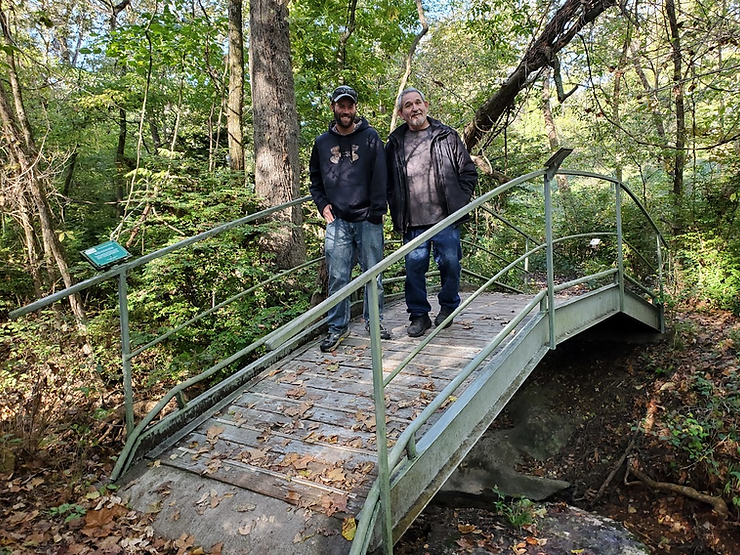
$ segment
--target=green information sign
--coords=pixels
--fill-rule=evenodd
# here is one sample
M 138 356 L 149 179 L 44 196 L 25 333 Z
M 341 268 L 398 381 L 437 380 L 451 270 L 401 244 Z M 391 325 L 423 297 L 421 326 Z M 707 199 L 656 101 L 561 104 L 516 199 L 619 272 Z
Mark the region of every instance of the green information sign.
M 108 241 L 98 245 L 81 251 L 82 256 L 97 270 L 102 270 L 107 268 L 130 257 L 130 253 L 123 247 L 114 241 Z

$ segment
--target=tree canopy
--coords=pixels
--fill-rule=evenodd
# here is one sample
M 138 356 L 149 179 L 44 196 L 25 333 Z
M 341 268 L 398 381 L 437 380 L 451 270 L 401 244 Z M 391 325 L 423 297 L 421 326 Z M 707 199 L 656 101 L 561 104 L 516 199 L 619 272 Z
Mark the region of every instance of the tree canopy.
M 290 65 L 274 67 L 291 67 L 298 129 L 298 161 L 299 181 L 305 189 L 307 152 L 314 137 L 325 129 L 329 119 L 328 94 L 337 84 L 349 83 L 360 92 L 360 110 L 384 136 L 391 131 L 396 93 L 404 81 L 425 91 L 431 102 L 431 114 L 458 128 L 483 170 L 499 182 L 538 165 L 559 144 L 576 149 L 570 164 L 614 172 L 642 193 L 680 245 L 685 232 L 699 233 L 724 253 L 736 268 L 739 107 L 738 6 L 733 2 L 665 0 L 616 4 L 610 0 L 543 2 L 483 0 L 415 2 L 295 1 L 288 5 Z M 252 194 L 255 150 L 250 139 L 242 139 L 247 163 L 245 168 L 229 166 L 228 121 L 230 83 L 228 3 L 221 1 L 97 1 L 93 10 L 75 0 L 64 6 L 6 1 L 2 6 L 5 62 L 2 69 L 4 179 L 2 183 L 3 228 L 0 247 L 9 263 L 3 271 L 13 295 L 3 297 L 5 308 L 47 292 L 61 275 L 67 284 L 86 275 L 73 253 L 108 238 L 116 238 L 138 254 L 234 215 L 203 210 L 198 197 L 244 184 L 244 194 Z M 252 98 L 246 85 L 240 124 L 245 138 L 253 137 L 253 124 L 289 109 L 292 99 Z M 251 31 L 245 22 L 245 48 Z

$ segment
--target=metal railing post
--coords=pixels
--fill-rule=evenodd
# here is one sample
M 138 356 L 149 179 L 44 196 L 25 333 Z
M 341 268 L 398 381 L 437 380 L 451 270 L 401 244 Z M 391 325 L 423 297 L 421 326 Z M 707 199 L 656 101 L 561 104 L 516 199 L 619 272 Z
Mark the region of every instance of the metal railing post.
M 617 262 L 619 285 L 619 308 L 622 313 L 624 310 L 624 296 L 625 292 L 624 267 L 624 255 L 623 250 L 624 246 L 621 213 L 621 182 L 615 182 L 615 206 L 616 228 L 618 250 L 617 253 Z
M 554 302 L 554 266 L 552 216 L 551 182 L 558 170 L 560 165 L 564 160 L 572 151 L 572 149 L 566 148 L 559 148 L 545 163 L 544 188 L 546 239 L 547 283 L 548 315 L 550 334 L 550 349 L 556 349 L 556 344 Z
M 524 261 L 524 285 L 525 291 L 529 284 L 529 256 L 527 256 Z M 529 252 L 530 248 L 530 243 L 529 238 L 525 238 L 525 252 Z
M 370 320 L 371 347 L 373 378 L 373 394 L 375 409 L 376 431 L 376 438 L 378 457 L 378 478 L 380 489 L 380 517 L 382 522 L 383 544 L 383 552 L 387 555 L 393 555 L 393 537 L 392 516 L 390 502 L 390 475 L 388 459 L 386 420 L 382 350 L 379 326 L 380 322 L 378 284 L 378 279 L 374 278 L 368 282 L 369 295 L 368 304 Z
M 547 294 L 548 316 L 550 341 L 549 348 L 555 350 L 555 326 L 554 303 L 554 263 L 553 246 L 552 213 L 551 184 L 548 171 L 544 177 L 545 222 L 546 230 L 546 253 L 547 275 Z
M 664 302 L 664 292 L 662 260 L 661 238 L 659 234 L 656 234 L 657 256 L 658 281 L 659 283 L 659 296 L 661 305 L 660 318 L 660 332 L 665 334 L 665 325 Z
M 127 272 L 125 268 L 119 272 L 118 296 L 119 298 L 119 320 L 120 324 L 123 380 L 124 393 L 125 415 L 126 433 L 128 438 L 134 428 L 133 394 L 132 379 L 130 335 L 129 330 L 129 318 L 127 298 Z

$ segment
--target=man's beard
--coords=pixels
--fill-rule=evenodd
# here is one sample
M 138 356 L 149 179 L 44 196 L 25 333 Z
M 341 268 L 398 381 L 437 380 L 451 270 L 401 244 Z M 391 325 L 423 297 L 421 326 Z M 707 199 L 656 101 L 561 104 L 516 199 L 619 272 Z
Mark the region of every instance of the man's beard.
M 354 118 L 350 117 L 348 117 L 349 123 L 345 125 L 342 120 L 345 118 L 335 116 L 335 121 L 337 126 L 342 128 L 345 129 L 349 129 L 353 126 L 354 122 Z

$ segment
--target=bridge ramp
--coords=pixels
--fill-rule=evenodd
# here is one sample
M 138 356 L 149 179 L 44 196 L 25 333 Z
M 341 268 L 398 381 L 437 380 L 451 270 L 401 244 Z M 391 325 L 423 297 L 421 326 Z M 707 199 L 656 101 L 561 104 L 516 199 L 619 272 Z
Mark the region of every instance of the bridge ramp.
M 370 341 L 362 321 L 352 321 L 351 334 L 334 353 L 322 353 L 314 341 L 254 378 L 247 386 L 221 403 L 219 409 L 175 445 L 154 452 L 123 479 L 128 483 L 121 491 L 135 508 L 154 513 L 154 531 L 167 538 L 184 538 L 207 549 L 222 542 L 224 554 L 336 554 L 349 552 L 350 544 L 341 534 L 344 518 L 357 515 L 377 474 Z M 391 443 L 434 397 L 532 298 L 527 296 L 495 293 L 480 296 L 417 356 L 386 389 L 387 426 Z M 384 372 L 392 371 L 421 340 L 405 335 L 408 316 L 402 303 L 386 307 L 385 324 L 393 338 L 382 343 Z M 430 420 L 425 429 L 435 425 L 437 419 Z

